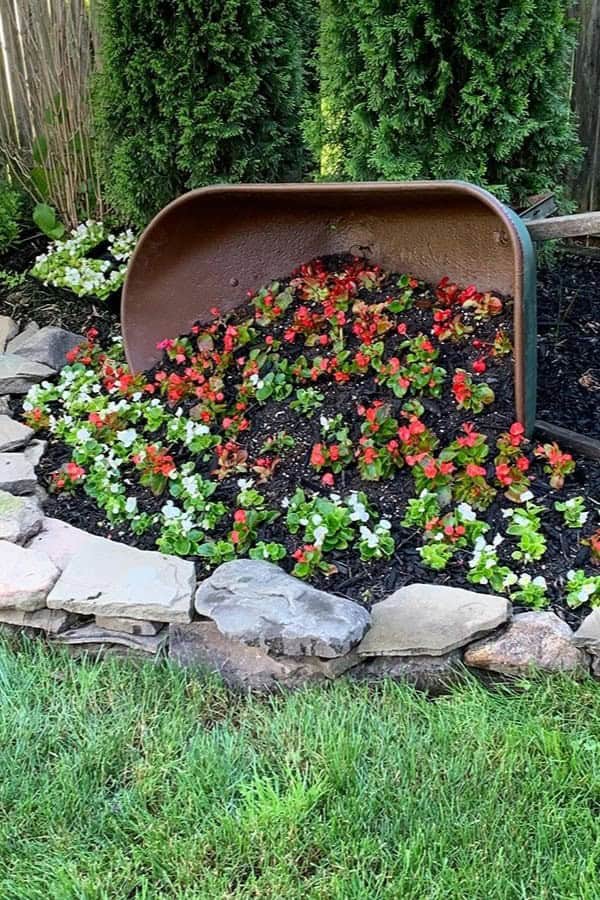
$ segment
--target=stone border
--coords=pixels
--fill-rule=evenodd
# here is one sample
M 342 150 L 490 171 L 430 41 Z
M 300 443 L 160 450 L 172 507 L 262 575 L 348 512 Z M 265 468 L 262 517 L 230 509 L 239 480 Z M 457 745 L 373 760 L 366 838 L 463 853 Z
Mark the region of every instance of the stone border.
M 155 551 L 145 551 L 93 535 L 43 514 L 44 491 L 37 483 L 35 468 L 46 449 L 30 428 L 12 419 L 7 396 L 0 397 L 0 628 L 48 637 L 49 642 L 67 645 L 73 653 L 130 655 L 157 658 L 167 653 L 176 664 L 216 671 L 234 689 L 262 691 L 332 680 L 343 674 L 369 683 L 388 676 L 436 693 L 460 678 L 465 669 L 511 677 L 526 674 L 533 668 L 546 672 L 568 672 L 578 678 L 590 672 L 600 679 L 600 609 L 594 610 L 575 633 L 552 611 L 514 614 L 507 598 L 439 585 L 413 584 L 400 589 L 373 607 L 371 614 L 352 600 L 318 590 L 268 562 L 242 559 L 223 564 L 197 585 L 193 563 Z M 66 350 L 82 341 L 81 337 L 53 327 L 39 329 L 32 324 L 19 336 L 13 320 L 0 316 L 0 393 L 21 393 L 59 368 Z

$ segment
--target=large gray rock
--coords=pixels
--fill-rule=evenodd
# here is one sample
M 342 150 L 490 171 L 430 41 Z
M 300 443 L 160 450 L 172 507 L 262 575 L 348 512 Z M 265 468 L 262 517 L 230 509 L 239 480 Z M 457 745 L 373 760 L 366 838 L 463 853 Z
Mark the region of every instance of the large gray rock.
M 464 660 L 467 665 L 508 675 L 526 675 L 532 668 L 548 672 L 566 672 L 583 673 L 589 671 L 589 657 L 574 645 L 572 629 L 552 612 L 532 611 L 516 615 L 504 632 L 476 642 L 465 651 Z
M 14 320 L 8 316 L 2 315 L 0 318 L 0 352 L 4 352 L 8 341 L 15 337 L 18 332 L 18 327 Z
M 576 646 L 580 648 L 585 649 L 595 654 L 600 654 L 600 608 L 596 608 L 585 619 L 573 636 L 573 640 Z
M 25 337 L 21 336 L 9 345 L 9 351 L 33 361 L 47 366 L 54 370 L 58 371 L 67 364 L 66 355 L 69 351 L 80 345 L 84 341 L 84 337 L 55 326 L 45 326 Z
M 224 636 L 213 622 L 203 621 L 170 626 L 169 651 L 170 658 L 180 666 L 197 668 L 219 674 L 230 687 L 245 691 L 269 692 L 279 687 L 295 688 L 306 684 L 333 679 L 357 664 L 359 660 L 354 650 L 345 656 L 326 660 L 308 656 L 286 657 L 273 657 L 263 649 L 245 644 Z
M 351 672 L 352 678 L 363 681 L 374 682 L 384 679 L 390 679 L 411 684 L 419 690 L 434 694 L 442 693 L 462 678 L 464 673 L 461 663 L 461 652 L 456 650 L 441 656 L 380 656 L 365 660 Z
M 465 645 L 476 638 L 491 631 L 506 622 L 511 612 L 511 605 L 505 598 L 454 588 L 425 584 L 412 584 L 399 590 L 373 607 L 371 628 L 359 646 L 358 653 L 362 656 L 416 656 L 421 655 L 440 656 Z
M 45 517 L 42 524 L 42 531 L 27 544 L 30 548 L 39 550 L 47 555 L 59 569 L 63 570 L 74 555 L 82 551 L 85 546 L 101 545 L 106 539 L 89 533 L 61 520 L 50 517 Z
M 118 645 L 123 646 L 146 653 L 155 654 L 161 650 L 168 633 L 166 628 L 160 633 L 149 636 L 128 634 L 121 631 L 113 631 L 101 628 L 92 623 L 57 634 L 54 638 L 55 642 L 73 645 L 80 644 L 89 644 L 93 645 L 102 644 Z
M 42 458 L 47 447 L 47 441 L 37 439 L 33 439 L 23 450 L 24 455 L 34 468 L 38 465 Z
M 32 320 L 26 324 L 22 331 L 12 339 L 9 342 L 6 349 L 10 353 L 17 353 L 20 347 L 29 340 L 32 335 L 39 331 L 39 327 L 38 323 Z
M 16 543 L 23 544 L 40 532 L 44 518 L 43 510 L 39 501 L 36 496 L 16 496 L 4 491 L 0 491 L 0 539 Z
M 0 608 L 14 608 L 26 611 L 36 611 L 46 606 L 46 600 L 49 592 L 59 576 L 59 571 L 44 554 L 34 550 L 27 549 L 6 541 L 0 541 Z
M 240 559 L 220 565 L 198 588 L 195 603 L 197 612 L 214 620 L 223 635 L 249 645 L 263 648 L 273 653 L 290 656 L 315 656 L 330 658 L 345 655 L 361 638 L 369 622 L 368 612 L 352 601 L 318 590 L 286 573 L 271 563 L 255 560 Z
M 97 537 L 91 542 L 83 543 L 81 548 L 67 563 L 62 574 L 48 598 L 47 604 L 50 609 L 62 609 L 86 615 L 113 616 L 165 622 L 190 622 L 194 587 L 196 582 L 193 563 L 153 551 L 145 551 Z
M 0 415 L 0 452 L 4 452 L 14 450 L 22 447 L 30 441 L 34 434 L 34 430 L 6 415 Z
M 53 376 L 56 370 L 13 353 L 0 354 L 0 394 L 23 394 L 28 392 L 31 386 Z
M 22 628 L 35 628 L 50 634 L 57 634 L 66 629 L 74 622 L 75 617 L 61 610 L 51 610 L 44 608 L 31 612 L 13 608 L 2 608 L 0 612 L 0 624 L 6 624 Z
M 99 628 L 110 631 L 116 631 L 131 635 L 146 636 L 151 636 L 155 635 L 164 627 L 163 623 L 119 617 L 96 616 L 95 619 L 96 624 Z
M 30 461 L 26 459 L 23 453 L 0 453 L 0 490 L 8 492 L 12 494 L 32 494 L 36 486 L 37 481 L 34 469 Z
M 13 416 L 13 412 L 10 405 L 10 395 L 0 395 L 0 414 L 8 416 L 12 418 Z

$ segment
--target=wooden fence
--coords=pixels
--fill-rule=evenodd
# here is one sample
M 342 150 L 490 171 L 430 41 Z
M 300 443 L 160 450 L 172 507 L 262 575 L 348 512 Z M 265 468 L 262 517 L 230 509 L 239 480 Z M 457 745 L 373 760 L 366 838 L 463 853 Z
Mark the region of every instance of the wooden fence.
M 53 123 L 56 141 L 64 139 L 79 147 L 88 140 L 88 127 L 82 119 L 87 115 L 85 91 L 81 89 L 91 71 L 97 36 L 89 15 L 91 0 L 0 0 L 0 147 L 17 155 L 17 148 L 32 147 L 32 139 L 40 130 L 39 116 L 44 114 L 43 107 L 52 103 L 52 95 L 61 93 L 57 85 L 67 79 L 75 90 L 71 98 L 77 107 L 71 120 L 58 116 Z M 572 99 L 585 155 L 581 168 L 570 179 L 570 192 L 582 212 L 600 208 L 600 0 L 575 0 L 571 13 L 580 23 L 578 44 L 574 57 Z M 92 163 L 90 158 L 83 174 L 89 177 Z M 73 196 L 65 200 L 70 210 L 75 200 Z M 50 71 L 42 78 L 41 66 Z M 53 126 L 46 123 L 45 130 L 50 132 Z M 67 160 L 58 160 L 57 166 L 66 164 Z M 75 184 L 66 193 L 73 194 Z
M 577 202 L 579 209 L 583 212 L 600 208 L 600 0 L 578 0 L 571 13 L 579 19 L 579 37 L 573 63 L 573 80 L 572 103 L 578 119 L 580 140 L 586 151 L 580 170 L 571 180 L 570 193 Z
M 97 34 L 90 0 L 0 0 L 0 150 L 3 160 L 8 160 L 11 171 L 36 200 L 52 202 L 67 225 L 76 225 L 80 211 L 94 217 L 102 214 L 102 201 L 98 183 L 89 99 L 90 84 L 96 56 Z

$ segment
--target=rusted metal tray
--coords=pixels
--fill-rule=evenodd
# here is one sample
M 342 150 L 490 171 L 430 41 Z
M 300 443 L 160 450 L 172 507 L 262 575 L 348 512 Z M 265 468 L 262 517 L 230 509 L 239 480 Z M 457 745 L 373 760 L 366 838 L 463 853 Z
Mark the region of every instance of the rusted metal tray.
M 388 269 L 408 272 L 434 283 L 444 275 L 463 284 L 475 283 L 479 290 L 494 289 L 514 297 L 515 400 L 516 416 L 531 433 L 535 422 L 536 365 L 535 254 L 527 229 L 519 217 L 485 190 L 457 180 L 389 183 L 246 185 L 209 187 L 186 193 L 160 212 L 145 230 L 131 260 L 122 298 L 122 324 L 128 363 L 136 371 L 150 367 L 160 356 L 155 344 L 163 338 L 186 332 L 195 320 L 209 319 L 211 306 L 228 312 L 245 300 L 246 292 L 288 273 L 300 263 L 317 256 L 345 252 L 367 256 Z

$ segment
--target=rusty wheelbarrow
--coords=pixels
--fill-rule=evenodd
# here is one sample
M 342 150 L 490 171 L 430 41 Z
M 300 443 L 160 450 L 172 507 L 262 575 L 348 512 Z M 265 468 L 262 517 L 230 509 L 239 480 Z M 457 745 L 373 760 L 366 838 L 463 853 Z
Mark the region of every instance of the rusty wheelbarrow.
M 187 332 L 194 321 L 210 318 L 209 308 L 216 306 L 227 312 L 245 301 L 247 289 L 252 291 L 314 257 L 347 251 L 367 257 L 389 269 L 409 272 L 432 283 L 446 275 L 461 284 L 475 283 L 479 290 L 495 289 L 514 298 L 514 365 L 515 413 L 530 435 L 535 425 L 536 385 L 536 341 L 535 252 L 526 224 L 511 210 L 482 188 L 460 181 L 398 182 L 214 186 L 188 192 L 163 209 L 145 230 L 131 259 L 122 299 L 122 323 L 127 359 L 134 372 L 148 368 L 161 356 L 155 345 L 163 338 Z

